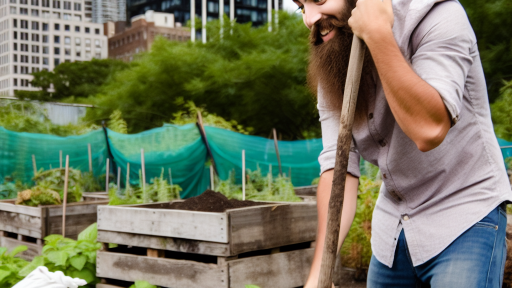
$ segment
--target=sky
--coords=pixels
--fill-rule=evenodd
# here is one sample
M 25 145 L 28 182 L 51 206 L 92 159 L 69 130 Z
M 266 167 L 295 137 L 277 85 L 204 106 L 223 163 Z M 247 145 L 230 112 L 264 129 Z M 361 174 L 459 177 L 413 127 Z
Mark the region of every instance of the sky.
M 291 0 L 283 0 L 283 9 L 286 11 L 293 12 L 297 10 L 298 6 Z

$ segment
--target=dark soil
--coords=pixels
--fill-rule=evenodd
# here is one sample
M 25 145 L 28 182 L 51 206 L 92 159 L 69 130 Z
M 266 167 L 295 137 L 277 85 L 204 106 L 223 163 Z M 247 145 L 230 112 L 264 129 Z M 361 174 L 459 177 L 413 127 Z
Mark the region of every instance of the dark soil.
M 242 201 L 234 199 L 229 199 L 221 193 L 210 190 L 207 190 L 199 196 L 193 197 L 188 199 L 183 202 L 175 202 L 171 204 L 170 209 L 183 210 L 195 211 L 214 212 L 223 212 L 229 209 L 240 208 L 252 206 L 256 206 L 261 205 L 266 203 L 250 201 Z

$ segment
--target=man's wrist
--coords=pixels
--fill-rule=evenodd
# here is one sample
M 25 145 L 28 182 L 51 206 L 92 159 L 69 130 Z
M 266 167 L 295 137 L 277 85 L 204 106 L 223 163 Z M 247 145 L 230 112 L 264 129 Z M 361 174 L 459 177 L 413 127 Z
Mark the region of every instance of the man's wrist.
M 366 34 L 362 40 L 363 40 L 370 49 L 373 47 L 378 47 L 383 45 L 387 45 L 387 43 L 392 39 L 394 42 L 394 37 L 393 32 L 391 27 L 385 26 L 381 26 L 379 27 L 371 30 L 371 32 Z

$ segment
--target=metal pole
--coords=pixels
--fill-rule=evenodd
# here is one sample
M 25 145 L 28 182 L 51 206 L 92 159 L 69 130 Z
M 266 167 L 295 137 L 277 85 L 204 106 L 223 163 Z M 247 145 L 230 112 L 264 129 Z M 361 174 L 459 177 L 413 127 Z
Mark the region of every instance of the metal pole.
M 224 0 L 219 0 L 219 10 L 220 28 L 220 37 L 222 40 L 223 36 L 223 32 L 224 18 L 223 20 L 224 14 Z
M 230 17 L 231 27 L 230 34 L 234 33 L 232 27 L 234 22 L 235 16 L 235 9 L 234 0 L 229 0 L 230 9 L 229 7 Z
M 195 22 L 195 0 L 191 0 L 190 16 L 191 26 L 191 41 L 194 42 L 195 42 L 196 33 Z
M 66 155 L 65 175 L 64 189 L 63 194 L 63 201 L 62 206 L 63 204 L 62 223 L 62 236 L 66 237 L 65 236 L 65 230 L 66 214 L 67 198 L 68 186 L 69 166 L 69 155 Z
M 88 147 L 88 151 L 89 167 L 89 172 L 93 173 L 92 162 L 92 154 L 91 145 L 89 142 Z
M 108 195 L 109 185 L 109 158 L 107 158 L 106 161 L 106 191 Z
M 206 0 L 202 0 L 202 38 L 202 43 L 206 43 L 207 40 L 206 35 L 207 14 L 207 2 Z
M 274 0 L 274 12 L 275 24 L 275 28 L 276 32 L 278 28 L 278 22 L 279 22 L 278 18 L 279 4 L 279 0 Z
M 210 166 L 210 189 L 214 191 L 214 175 L 213 166 Z
M 267 0 L 267 15 L 268 31 L 271 32 L 272 32 L 272 0 Z
M 146 178 L 145 171 L 145 163 L 144 154 L 144 150 L 142 147 L 141 152 L 141 166 L 142 174 L 142 178 L 143 184 L 142 182 L 143 191 L 145 191 Z
M 273 128 L 273 134 L 275 147 L 277 159 L 278 160 L 279 174 L 281 176 L 283 175 L 281 163 L 279 152 L 278 145 L 277 134 L 275 128 Z

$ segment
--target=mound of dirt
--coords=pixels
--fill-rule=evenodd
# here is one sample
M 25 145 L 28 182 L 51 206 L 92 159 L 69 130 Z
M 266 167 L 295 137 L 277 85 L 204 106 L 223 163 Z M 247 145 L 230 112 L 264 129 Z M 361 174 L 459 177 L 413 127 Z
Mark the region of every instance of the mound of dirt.
M 171 204 L 170 209 L 183 210 L 195 211 L 212 212 L 223 212 L 229 209 L 240 208 L 265 204 L 261 202 L 247 201 L 249 200 L 242 201 L 234 199 L 229 199 L 221 193 L 210 190 L 207 190 L 199 196 L 193 197 L 188 199 L 183 202 L 175 202 Z

